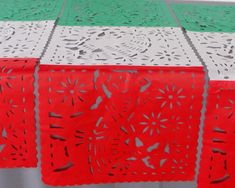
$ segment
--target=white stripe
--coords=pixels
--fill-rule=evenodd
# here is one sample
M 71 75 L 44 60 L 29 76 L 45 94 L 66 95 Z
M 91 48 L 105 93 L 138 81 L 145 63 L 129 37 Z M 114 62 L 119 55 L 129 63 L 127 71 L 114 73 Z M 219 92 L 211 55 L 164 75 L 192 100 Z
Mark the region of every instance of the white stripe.
M 42 64 L 79 65 L 107 65 L 154 66 L 202 66 L 200 62 L 197 58 L 185 39 L 182 32 L 179 28 L 147 27 L 86 27 L 76 26 L 72 27 L 62 26 L 58 26 L 56 29 L 45 55 L 41 61 Z
M 201 32 L 188 32 L 188 34 L 199 53 L 205 62 L 207 66 L 209 72 L 209 76 L 211 80 L 235 80 L 235 33 L 223 33 Z
M 40 57 L 47 41 L 52 30 L 54 23 L 54 21 L 1 21 L 0 24 L 0 57 L 6 57 L 11 58 L 15 57 L 22 58 L 36 58 Z

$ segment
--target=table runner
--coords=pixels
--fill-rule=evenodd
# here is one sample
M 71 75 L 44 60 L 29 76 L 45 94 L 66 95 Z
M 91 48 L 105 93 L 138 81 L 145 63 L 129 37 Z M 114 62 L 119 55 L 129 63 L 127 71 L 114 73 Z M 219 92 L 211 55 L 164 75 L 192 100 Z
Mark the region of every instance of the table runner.
M 234 51 L 235 41 L 233 18 L 235 13 L 233 6 L 173 4 L 173 13 L 162 0 L 150 1 L 69 0 L 63 7 L 63 0 L 57 1 L 5 0 L 0 2 L 1 11 L 0 16 L 0 168 L 37 167 L 36 131 L 34 113 L 35 106 L 34 87 L 34 72 L 40 58 L 39 82 L 39 103 L 41 162 L 42 179 L 44 183 L 56 186 L 125 182 L 154 181 L 197 181 L 199 187 L 231 187 L 234 183 L 234 153 L 233 155 L 235 89 L 234 78 Z M 202 108 L 203 99 L 206 104 L 205 122 L 203 128 L 202 155 L 200 150 L 199 126 L 203 121 L 204 112 Z M 176 13 L 176 19 L 183 28 L 179 28 L 171 14 Z M 195 161 L 200 161 L 200 170 L 198 176 Z M 207 69 L 205 74 L 203 69 Z
M 235 16 L 235 6 L 187 5 L 176 5 L 173 6 L 183 26 L 188 30 L 187 33 L 206 65 L 208 70 L 209 78 L 209 84 L 207 104 L 206 118 L 204 127 L 202 155 L 201 156 L 200 171 L 198 179 L 198 187 L 205 187 L 209 188 L 216 187 L 232 187 L 235 185 L 234 176 L 234 153 L 233 149 L 234 139 L 234 131 L 235 119 L 234 115 L 235 101 L 235 60 L 234 62 L 235 53 L 234 49 L 235 43 L 235 26 L 233 20 Z
M 161 1 L 107 1 L 91 1 L 74 0 L 67 3 L 46 52 L 41 60 L 39 75 L 39 106 L 41 141 L 42 178 L 45 183 L 52 185 L 69 185 L 116 182 L 151 181 L 190 181 L 194 180 L 200 119 L 204 81 L 203 67 L 188 44 L 180 28 L 171 26 L 176 26 L 165 4 Z
M 0 167 L 5 167 L 9 168 L 14 167 L 36 167 L 37 163 L 36 138 L 36 133 L 34 110 L 35 97 L 34 96 L 34 73 L 37 62 L 43 51 L 50 34 L 63 1 L 44 1 L 38 0 L 34 1 L 24 0 L 2 0 L 0 3 L 1 12 L 0 13 L 0 117 Z

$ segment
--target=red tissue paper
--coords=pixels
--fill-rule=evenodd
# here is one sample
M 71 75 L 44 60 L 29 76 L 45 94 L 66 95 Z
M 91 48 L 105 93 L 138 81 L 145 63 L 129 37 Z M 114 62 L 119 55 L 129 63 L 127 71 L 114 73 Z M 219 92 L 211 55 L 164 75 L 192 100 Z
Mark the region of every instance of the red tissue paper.
M 234 148 L 235 144 L 235 81 L 210 81 L 209 84 L 208 98 L 207 103 L 206 116 L 204 128 L 203 139 L 203 144 L 201 160 L 200 167 L 200 171 L 198 181 L 198 188 L 230 188 L 235 187 L 235 152 Z
M 0 168 L 27 167 L 36 167 L 37 163 L 36 153 L 37 155 L 36 146 L 36 136 L 35 117 L 34 108 L 35 104 L 34 99 L 34 72 L 37 59 L 18 59 L 11 58 L 7 59 L 1 58 L 0 61 Z
M 51 185 L 67 185 L 120 182 L 193 180 L 195 173 L 195 165 L 197 150 L 204 81 L 203 67 L 161 67 L 95 66 L 61 66 L 41 65 L 39 73 L 39 106 L 41 139 L 42 177 L 44 182 Z

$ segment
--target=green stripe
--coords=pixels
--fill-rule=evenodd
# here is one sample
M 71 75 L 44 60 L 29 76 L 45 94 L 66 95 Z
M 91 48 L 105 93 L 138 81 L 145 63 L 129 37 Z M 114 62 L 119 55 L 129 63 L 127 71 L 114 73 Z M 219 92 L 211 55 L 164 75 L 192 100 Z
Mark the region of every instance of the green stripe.
M 172 6 L 176 14 L 184 28 L 191 31 L 213 32 L 235 32 L 235 6 L 229 5 L 216 5 L 196 4 L 173 4 Z
M 7 20 L 12 21 L 30 21 L 49 20 L 55 20 L 57 17 L 62 7 L 64 0 L 0 0 L 0 20 L 7 21 Z
M 170 13 L 165 3 L 161 0 L 68 0 L 63 14 L 59 22 L 59 25 L 78 26 L 176 26 L 175 22 Z

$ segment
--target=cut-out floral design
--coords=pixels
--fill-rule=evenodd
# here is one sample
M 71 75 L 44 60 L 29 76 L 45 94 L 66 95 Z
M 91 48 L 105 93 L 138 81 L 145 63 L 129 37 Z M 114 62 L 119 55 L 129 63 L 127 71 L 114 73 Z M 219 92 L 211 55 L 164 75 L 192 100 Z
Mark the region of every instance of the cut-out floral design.
M 160 95 L 155 97 L 157 98 L 155 99 L 162 101 L 161 106 L 161 108 L 164 108 L 166 106 L 170 108 L 171 109 L 175 108 L 175 106 L 180 108 L 182 100 L 183 100 L 187 97 L 181 92 L 183 92 L 183 88 L 178 88 L 174 85 L 166 85 L 165 88 L 162 88 L 158 89 Z
M 11 75 L 11 73 L 13 69 L 11 68 L 7 68 L 7 66 L 1 66 L 0 69 L 1 74 L 0 75 L 0 93 L 4 93 L 2 92 L 6 89 L 11 89 L 12 87 L 12 83 L 10 82 L 14 81 L 15 76 Z
M 199 125 L 201 104 L 197 102 L 202 100 L 203 84 L 203 68 L 196 68 L 196 74 L 191 74 L 192 69 L 186 68 L 183 73 L 181 69 L 172 70 L 165 67 L 157 68 L 150 71 L 119 66 L 113 69 L 97 66 L 62 66 L 53 66 L 41 65 L 39 73 L 39 87 L 40 115 L 42 150 L 42 166 L 43 180 L 50 185 L 68 185 L 107 182 L 142 181 L 157 180 L 190 180 L 194 179 L 197 143 L 197 136 Z M 76 98 L 71 103 L 71 89 L 73 90 L 72 94 L 80 94 L 78 90 L 85 91 L 81 93 L 82 101 Z M 165 99 L 155 99 L 160 94 L 168 99 L 172 94 L 175 99 L 162 105 Z M 178 101 L 185 108 L 172 110 L 171 106 L 176 106 Z M 145 100 L 145 95 L 150 95 L 149 100 Z M 181 81 L 185 79 L 189 80 L 187 84 Z M 161 81 L 166 77 L 162 75 L 167 75 L 167 80 Z M 82 172 L 84 176 L 78 176 Z M 60 179 L 62 173 L 64 178 Z M 64 96 L 68 100 L 63 100 Z
M 156 56 L 157 56 L 161 59 L 167 61 L 165 62 L 170 62 L 175 60 L 179 60 L 181 56 L 181 55 L 176 53 L 175 50 L 178 48 L 176 47 L 172 47 L 171 49 L 170 45 L 165 46 L 167 47 L 162 46 L 162 50 L 164 51 L 157 52 Z
M 165 124 L 167 124 L 167 119 L 163 118 L 160 112 L 156 114 L 153 112 L 148 115 L 144 114 L 143 115 L 144 120 L 141 123 L 140 121 L 140 125 L 142 125 L 146 127 L 143 129 L 143 133 L 148 132 L 151 137 L 153 134 L 160 134 L 160 130 L 166 128 Z
M 5 51 L 3 52 L 10 53 L 14 56 L 19 52 L 20 52 L 20 53 L 25 51 L 29 49 L 26 44 L 22 44 L 22 41 L 18 40 L 20 41 L 17 41 L 17 43 L 13 45 L 10 44 L 2 49 Z
M 1 105 L 0 103 L 0 108 L 5 109 L 5 114 L 1 114 L 1 116 L 6 115 L 4 116 L 11 117 L 13 116 L 14 118 L 15 112 L 16 114 L 15 110 L 18 106 L 12 99 L 8 100 L 5 98 L 4 100 L 3 98 Z
M 182 32 L 179 28 L 152 28 L 130 27 L 89 27 L 73 26 L 75 27 L 62 26 L 58 26 L 49 45 L 49 49 L 41 61 L 42 64 L 63 64 L 86 65 L 127 65 L 150 66 L 162 65 L 169 66 L 201 66 L 201 64 L 189 46 Z
M 44 25 L 39 22 L 38 23 L 36 22 L 37 23 L 31 22 L 27 22 L 23 25 L 19 26 L 19 29 L 23 31 L 22 34 L 22 35 L 26 35 L 25 36 L 26 41 L 28 37 L 30 37 L 31 34 L 35 34 L 38 35 L 38 33 L 40 30 L 44 30 Z
M 80 81 L 79 79 L 75 79 L 67 78 L 68 79 L 64 82 L 61 82 L 60 85 L 61 85 L 61 89 L 60 89 L 55 92 L 61 93 L 63 96 L 63 102 L 67 102 L 65 101 L 67 100 L 71 101 L 71 104 L 74 105 L 76 100 L 80 100 L 82 103 L 84 100 L 82 96 L 83 95 L 86 93 L 85 86 L 85 84 L 84 83 L 80 83 Z
M 235 78 L 235 48 L 234 50 L 235 42 L 235 34 L 233 33 L 215 33 L 205 32 L 201 33 L 197 32 L 188 32 L 188 34 L 193 43 L 199 52 L 201 57 L 202 57 L 207 66 L 209 73 L 209 77 L 213 80 L 234 80 Z
M 54 21 L 37 21 L 31 22 L 27 21 L 21 22 L 17 22 L 3 21 L 5 22 L 0 22 L 0 53 L 1 57 L 7 58 L 10 57 L 18 57 L 22 58 L 29 57 L 35 58 L 36 57 L 40 57 L 51 31 L 53 27 Z

